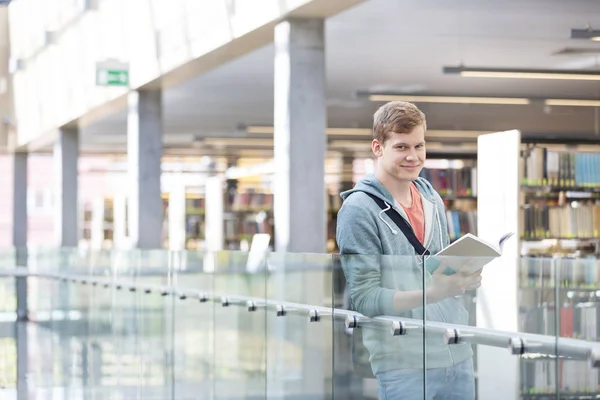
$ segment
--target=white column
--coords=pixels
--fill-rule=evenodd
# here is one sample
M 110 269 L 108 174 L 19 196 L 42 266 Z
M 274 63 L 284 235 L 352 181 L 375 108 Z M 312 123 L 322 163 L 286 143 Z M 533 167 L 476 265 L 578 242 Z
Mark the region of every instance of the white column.
M 519 222 L 520 208 L 519 194 L 520 190 L 519 169 L 521 146 L 521 133 L 517 130 L 482 135 L 478 137 L 477 158 L 478 179 L 477 218 L 477 231 L 480 238 L 489 242 L 497 241 L 505 232 L 520 232 Z M 520 241 L 516 238 L 511 238 L 504 244 L 502 257 L 496 259 L 484 268 L 482 274 L 483 280 L 481 288 L 477 290 L 476 320 L 477 327 L 510 332 L 519 332 L 520 289 L 519 272 Z M 519 398 L 519 370 L 522 364 L 517 356 L 508 355 L 505 349 L 479 345 L 477 349 L 478 400 Z M 498 168 L 498 162 L 502 162 L 502 168 Z
M 274 153 L 275 165 L 274 215 L 275 219 L 275 247 L 278 252 L 301 252 L 324 253 L 326 248 L 325 194 L 324 169 L 326 150 L 326 87 L 324 39 L 324 21 L 319 19 L 295 19 L 282 22 L 275 27 Z
M 180 177 L 176 182 L 169 192 L 168 221 L 169 243 L 169 249 L 174 251 L 185 250 L 186 246 L 186 189 Z
M 128 199 L 129 232 L 132 246 L 143 249 L 153 249 L 162 247 L 161 241 L 163 218 L 163 213 L 161 195 L 161 160 L 163 148 L 162 143 L 162 98 L 160 90 L 154 91 L 134 91 L 129 94 L 128 103 L 128 154 L 130 195 Z
M 207 178 L 205 186 L 205 246 L 207 251 L 213 252 L 222 250 L 224 242 L 224 190 L 222 177 L 217 176 L 211 176 Z
M 27 229 L 28 225 L 27 204 L 28 164 L 28 153 L 13 153 L 13 198 L 12 221 L 12 243 L 16 250 L 16 265 L 22 267 L 27 267 Z M 15 278 L 17 305 L 17 316 L 18 320 L 26 320 L 28 317 L 27 292 L 27 282 L 26 278 Z
M 55 187 L 54 194 L 54 226 L 56 245 L 63 247 L 74 247 L 78 246 L 79 233 L 78 228 L 78 169 L 79 147 L 78 128 L 60 128 L 54 147 L 53 159 L 54 165 L 54 183 Z

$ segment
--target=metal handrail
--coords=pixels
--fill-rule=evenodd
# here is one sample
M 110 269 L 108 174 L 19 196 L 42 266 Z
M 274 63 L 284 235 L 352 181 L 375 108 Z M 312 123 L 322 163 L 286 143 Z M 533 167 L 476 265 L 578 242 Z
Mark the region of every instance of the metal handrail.
M 329 316 L 336 321 L 343 321 L 348 329 L 362 328 L 385 329 L 389 330 L 391 335 L 398 336 L 408 335 L 412 331 L 418 331 L 424 334 L 436 334 L 448 345 L 463 343 L 477 344 L 502 348 L 508 348 L 512 355 L 543 354 L 559 357 L 567 357 L 581 359 L 587 359 L 594 368 L 600 368 L 600 343 L 582 340 L 527 333 L 499 331 L 470 326 L 389 316 L 367 317 L 355 311 L 254 297 L 189 289 L 179 290 L 171 286 L 141 284 L 130 281 L 118 281 L 110 278 L 61 273 L 28 271 L 27 268 L 18 267 L 13 269 L 0 269 L 0 276 L 8 277 L 35 277 L 129 291 L 132 292 L 157 293 L 163 296 L 175 296 L 181 299 L 195 299 L 201 303 L 208 302 L 219 303 L 224 307 L 245 307 L 249 313 L 263 308 L 267 311 L 275 312 L 276 316 L 281 317 L 292 315 L 307 317 L 308 322 L 320 322 L 324 316 Z

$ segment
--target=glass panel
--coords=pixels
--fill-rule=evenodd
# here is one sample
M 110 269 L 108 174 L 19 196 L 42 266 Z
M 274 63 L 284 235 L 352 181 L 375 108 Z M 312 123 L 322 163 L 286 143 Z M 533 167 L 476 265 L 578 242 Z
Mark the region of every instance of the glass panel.
M 558 362 L 556 377 L 561 398 L 597 398 L 600 394 L 600 380 L 599 369 L 591 367 L 589 361 L 584 354 L 573 354 L 572 347 L 587 345 L 596 345 L 600 337 L 600 306 L 598 302 L 600 295 L 600 261 L 596 258 L 581 258 L 579 259 L 556 259 L 557 272 L 554 276 L 557 281 L 557 297 L 558 311 L 556 321 L 556 329 L 561 339 L 558 340 L 558 351 L 561 356 Z
M 344 399 L 353 400 L 362 399 L 369 391 L 369 386 L 367 382 L 374 383 L 373 375 L 369 361 L 369 354 L 362 341 L 363 329 L 350 327 L 348 316 L 358 314 L 353 307 L 351 302 L 350 287 L 346 278 L 344 267 L 348 267 L 348 256 L 332 255 L 332 288 L 334 313 L 332 321 L 333 327 L 332 331 L 333 339 L 332 351 L 333 355 L 332 371 L 333 377 L 333 399 Z M 377 395 L 377 388 L 371 387 L 370 392 L 375 399 Z M 348 327 L 346 322 L 348 318 Z
M 206 253 L 205 267 L 214 263 L 214 303 L 214 399 L 247 398 L 264 398 L 266 392 L 265 385 L 265 375 L 266 371 L 265 354 L 266 345 L 265 324 L 266 310 L 262 303 L 265 297 L 264 260 L 257 264 L 249 262 L 248 253 L 234 252 Z M 248 311 L 247 302 L 251 298 L 258 298 L 256 311 Z
M 477 259 L 458 257 L 425 257 L 423 264 L 426 308 L 423 317 L 425 321 L 426 349 L 425 365 L 426 377 L 426 398 L 433 398 L 445 392 L 453 392 L 457 399 L 475 399 L 476 388 L 474 368 L 474 346 L 467 340 L 456 340 L 457 336 L 463 334 L 463 330 L 476 324 L 474 302 L 475 289 L 479 286 L 481 270 L 475 267 L 479 263 Z
M 59 281 L 55 279 L 35 278 L 29 278 L 27 292 L 30 319 L 38 323 L 28 326 L 29 334 L 32 339 L 29 343 L 29 353 L 39 355 L 40 362 L 35 365 L 29 364 L 28 384 L 37 388 L 36 395 L 49 397 L 55 382 L 55 339 L 52 334 L 52 317 L 58 313 L 56 297 L 58 292 Z M 30 272 L 48 272 L 51 260 L 44 263 L 43 256 L 39 250 L 31 249 L 29 253 L 28 267 Z M 52 256 L 46 253 L 46 257 L 57 258 L 57 255 Z
M 0 322 L 4 322 L 16 320 L 16 312 L 17 306 L 16 289 L 15 285 L 16 279 L 10 276 L 0 276 Z M 0 267 L 8 272 L 14 268 L 14 263 L 12 267 L 8 264 Z
M 14 248 L 7 248 L 9 249 L 4 249 L 0 250 L 0 268 L 12 268 L 16 266 L 16 249 Z
M 353 310 L 353 315 L 361 315 L 358 326 L 353 327 L 349 322 L 347 331 L 349 347 L 348 353 L 345 357 L 345 363 L 351 362 L 351 369 L 344 378 L 351 382 L 350 389 L 351 393 L 337 392 L 335 398 L 395 398 L 422 399 L 424 395 L 424 356 L 425 346 L 423 330 L 423 269 L 419 257 L 412 257 L 381 255 L 342 255 L 339 260 L 347 284 L 345 291 L 344 308 Z M 344 357 L 344 352 L 339 352 L 338 358 Z M 335 383 L 334 388 L 339 389 L 341 385 Z
M 272 253 L 268 255 L 267 298 L 274 307 L 270 307 L 267 316 L 267 398 L 281 398 L 285 396 L 300 398 L 323 398 L 331 395 L 332 335 L 331 318 L 325 318 L 318 324 L 309 324 L 309 312 L 314 306 L 330 309 L 332 302 L 331 284 L 332 274 L 332 256 L 323 254 Z
M 90 297 L 90 305 L 87 320 L 87 336 L 85 352 L 85 377 L 84 384 L 87 388 L 86 393 L 91 397 L 111 396 L 110 386 L 106 387 L 112 378 L 111 364 L 113 360 L 105 355 L 107 342 L 111 342 L 111 317 L 113 312 L 112 305 L 112 290 L 101 283 L 89 285 Z M 90 279 L 97 279 L 101 282 L 107 282 L 111 275 L 112 267 L 112 253 L 108 251 L 97 251 L 92 253 L 89 262 L 89 273 Z
M 557 386 L 556 376 L 558 369 L 556 358 L 557 309 L 556 272 L 556 260 L 549 258 L 521 258 L 519 263 L 520 267 L 519 276 L 519 287 L 518 332 L 543 335 L 543 342 L 552 341 L 553 347 L 535 350 L 536 336 L 522 336 L 527 348 L 527 354 L 522 355 L 519 362 L 519 380 L 518 384 L 520 395 L 524 398 L 534 398 L 540 395 L 555 394 Z
M 177 270 L 174 280 L 179 294 L 176 300 L 174 322 L 175 320 L 174 365 L 174 381 L 175 385 L 173 398 L 177 399 L 196 398 L 208 399 L 212 398 L 212 380 L 214 349 L 214 309 L 209 299 L 213 292 L 213 264 L 208 269 L 204 264 L 204 253 L 190 252 L 183 252 L 181 268 Z
M 173 383 L 174 372 L 173 355 L 175 339 L 175 321 L 174 317 L 175 305 L 178 299 L 175 295 L 175 276 L 182 263 L 181 257 L 183 253 L 158 250 L 148 250 L 141 252 L 133 276 L 137 289 L 133 295 L 133 323 L 129 328 L 128 336 L 134 336 L 134 341 L 130 343 L 132 359 L 131 366 L 131 376 L 130 391 L 123 394 L 143 398 L 173 398 L 174 382 Z
M 17 383 L 17 362 L 16 358 L 17 344 L 13 335 L 14 329 L 14 322 L 16 319 L 16 292 L 15 288 L 16 280 L 8 274 L 17 266 L 16 250 L 13 248 L 10 249 L 0 250 L 0 269 L 7 274 L 7 276 L 0 276 L 0 297 L 2 304 L 0 307 L 0 330 L 1 334 L 0 343 L 0 376 L 6 396 L 10 396 L 16 387 Z

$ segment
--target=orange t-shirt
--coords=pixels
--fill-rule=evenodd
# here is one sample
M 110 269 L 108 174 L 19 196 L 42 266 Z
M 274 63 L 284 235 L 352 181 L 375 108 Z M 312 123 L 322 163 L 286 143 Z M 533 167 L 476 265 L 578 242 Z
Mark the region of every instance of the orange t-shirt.
M 408 217 L 409 222 L 412 227 L 414 231 L 416 236 L 421 243 L 424 244 L 425 223 L 424 218 L 424 213 L 422 201 L 420 193 L 414 183 L 411 183 L 410 187 L 412 200 L 412 205 L 408 207 L 401 205 Z

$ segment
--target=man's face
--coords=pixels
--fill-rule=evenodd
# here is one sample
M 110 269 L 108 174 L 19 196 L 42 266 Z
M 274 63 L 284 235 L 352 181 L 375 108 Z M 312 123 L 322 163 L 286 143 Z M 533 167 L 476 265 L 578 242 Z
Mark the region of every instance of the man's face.
M 409 182 L 417 179 L 426 159 L 425 140 L 424 138 L 425 134 L 424 127 L 422 125 L 415 127 L 409 134 L 402 134 L 391 132 L 383 145 L 376 139 L 372 141 L 372 149 L 379 161 L 379 168 L 383 168 L 388 175 L 400 181 Z

